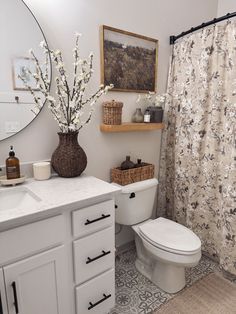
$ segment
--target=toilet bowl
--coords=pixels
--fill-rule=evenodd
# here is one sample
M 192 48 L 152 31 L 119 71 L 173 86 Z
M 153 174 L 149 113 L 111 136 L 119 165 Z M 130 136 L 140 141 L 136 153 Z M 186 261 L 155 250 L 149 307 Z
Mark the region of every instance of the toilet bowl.
M 152 214 L 157 187 L 158 182 L 157 179 L 151 179 L 123 186 L 113 183 L 113 184 L 120 187 L 122 191 L 116 198 L 116 208 L 115 217 L 116 223 L 132 226 L 135 233 L 135 240 L 137 255 L 135 263 L 137 270 L 163 290 L 169 293 L 175 293 L 181 290 L 186 285 L 185 276 L 185 267 L 191 267 L 197 265 L 201 257 L 201 242 L 197 235 L 189 229 L 173 221 L 162 217 L 152 220 L 150 218 Z
M 175 293 L 183 289 L 186 284 L 185 277 L 185 267 L 192 267 L 197 265 L 201 257 L 201 243 L 199 238 L 189 229 L 179 224 L 164 218 L 157 218 L 131 227 L 135 230 L 135 240 L 137 251 L 137 258 L 135 263 L 136 267 L 143 275 L 147 277 L 159 287 L 163 290 L 169 293 Z

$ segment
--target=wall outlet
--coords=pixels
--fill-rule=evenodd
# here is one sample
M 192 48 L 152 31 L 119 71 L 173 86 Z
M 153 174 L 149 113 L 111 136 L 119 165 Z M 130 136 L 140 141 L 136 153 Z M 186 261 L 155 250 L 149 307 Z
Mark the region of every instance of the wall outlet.
M 9 134 L 10 133 L 14 133 L 18 132 L 19 128 L 20 128 L 20 124 L 19 121 L 6 121 L 5 124 L 5 132 Z

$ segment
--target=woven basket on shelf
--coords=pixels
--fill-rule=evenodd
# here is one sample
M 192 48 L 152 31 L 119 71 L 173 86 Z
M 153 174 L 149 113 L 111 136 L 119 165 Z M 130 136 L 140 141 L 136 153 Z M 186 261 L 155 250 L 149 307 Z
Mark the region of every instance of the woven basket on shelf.
M 121 102 L 117 102 L 113 100 L 112 101 L 106 102 L 103 103 L 103 122 L 104 124 L 113 125 L 120 125 L 122 121 L 122 111 L 123 103 Z
M 136 168 L 134 168 L 126 170 L 121 170 L 120 167 L 111 169 L 111 181 L 119 184 L 123 186 L 129 184 L 153 178 L 154 176 L 154 165 L 150 164 L 145 164 L 144 166 Z

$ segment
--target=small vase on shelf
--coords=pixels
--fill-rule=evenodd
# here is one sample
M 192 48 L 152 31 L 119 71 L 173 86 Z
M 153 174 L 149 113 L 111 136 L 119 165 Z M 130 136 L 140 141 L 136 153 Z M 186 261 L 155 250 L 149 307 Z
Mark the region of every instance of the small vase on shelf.
M 132 122 L 137 123 L 142 123 L 144 120 L 144 116 L 141 110 L 141 108 L 137 108 L 132 117 Z
M 135 165 L 136 168 L 143 167 L 144 165 L 144 164 L 141 159 L 137 159 L 137 163 Z
M 126 160 L 122 162 L 120 167 L 122 171 L 123 170 L 127 170 L 135 167 L 135 164 L 130 160 L 130 156 L 126 156 Z

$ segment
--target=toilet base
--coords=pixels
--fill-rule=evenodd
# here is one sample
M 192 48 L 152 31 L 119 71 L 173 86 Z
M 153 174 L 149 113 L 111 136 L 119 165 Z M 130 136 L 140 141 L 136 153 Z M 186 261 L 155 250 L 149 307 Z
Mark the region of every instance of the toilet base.
M 152 262 L 154 262 L 152 267 L 149 265 L 144 263 L 140 260 L 137 258 L 135 262 L 136 269 L 143 275 L 151 281 L 157 286 L 164 291 L 168 293 L 176 293 L 184 288 L 186 284 L 185 275 L 185 269 L 184 267 L 180 267 L 165 263 L 160 262 L 156 260 Z
M 152 270 L 150 265 L 145 264 L 137 258 L 135 261 L 135 266 L 136 268 L 140 273 L 151 281 L 152 281 L 151 276 Z
M 155 260 L 155 265 L 154 263 L 151 277 L 151 281 L 157 285 L 159 287 L 166 292 L 171 293 L 175 293 L 181 290 L 185 287 L 186 283 L 185 276 L 185 268 L 183 267 L 172 265 L 174 264 L 162 263 L 161 261 Z

